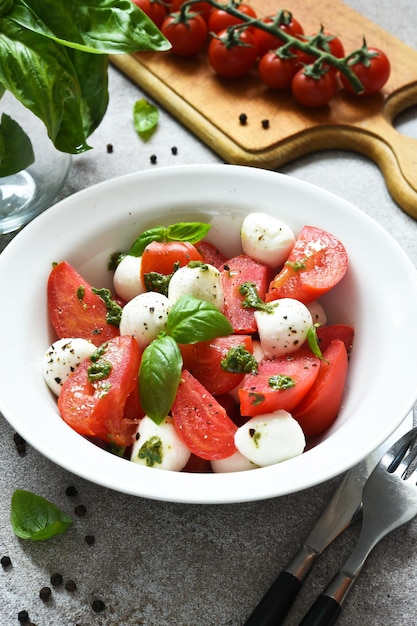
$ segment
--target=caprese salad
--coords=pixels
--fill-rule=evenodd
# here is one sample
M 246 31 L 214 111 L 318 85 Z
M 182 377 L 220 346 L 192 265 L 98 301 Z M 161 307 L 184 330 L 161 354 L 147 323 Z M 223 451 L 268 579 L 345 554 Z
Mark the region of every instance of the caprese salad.
M 344 245 L 328 231 L 306 224 L 298 234 L 277 218 L 256 211 L 246 216 L 241 226 L 241 253 L 231 258 L 206 239 L 211 225 L 198 222 L 184 222 L 147 229 L 133 242 L 129 251 L 112 255 L 113 291 L 89 284 L 68 261 L 54 262 L 47 284 L 48 313 L 58 339 L 47 349 L 42 362 L 43 377 L 57 399 L 60 416 L 73 429 L 97 444 L 136 463 L 155 468 L 178 471 L 240 471 L 278 463 L 303 453 L 308 439 L 324 432 L 335 420 L 341 407 L 354 331 L 351 325 L 329 324 L 319 298 L 342 280 L 349 262 Z

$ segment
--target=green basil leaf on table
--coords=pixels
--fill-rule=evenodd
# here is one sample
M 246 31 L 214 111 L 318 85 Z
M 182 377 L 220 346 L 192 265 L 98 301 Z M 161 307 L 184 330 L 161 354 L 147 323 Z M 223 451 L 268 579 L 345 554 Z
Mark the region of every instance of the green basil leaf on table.
M 159 112 L 156 106 L 147 101 L 144 97 L 136 101 L 133 108 L 133 119 L 135 128 L 138 134 L 144 138 L 147 138 L 156 127 L 159 119 Z
M 23 539 L 44 540 L 48 539 L 67 530 L 72 523 L 72 519 L 65 514 L 55 505 L 44 498 L 29 491 L 17 489 L 13 492 L 11 504 L 11 522 L 14 533 L 19 537 Z
M 189 344 L 203 341 L 207 341 L 217 337 L 230 335 L 233 331 L 231 324 L 223 314 L 212 304 L 190 295 L 185 295 L 175 302 L 169 312 L 167 322 L 166 332 L 180 344 Z
M 146 347 L 142 355 L 139 376 L 139 393 L 142 407 L 146 414 L 158 424 L 164 420 L 170 410 L 176 395 L 181 376 L 183 362 L 180 350 L 175 340 L 167 335 L 161 335 Z
M 8 176 L 16 173 L 26 168 L 34 162 L 34 154 L 32 145 L 29 138 L 19 124 L 12 119 L 7 114 L 3 114 L 1 118 L 0 129 L 0 177 Z

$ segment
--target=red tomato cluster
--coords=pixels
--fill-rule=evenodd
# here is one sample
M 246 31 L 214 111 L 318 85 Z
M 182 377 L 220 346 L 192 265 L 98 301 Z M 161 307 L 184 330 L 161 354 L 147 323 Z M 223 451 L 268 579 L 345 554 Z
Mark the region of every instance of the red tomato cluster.
M 290 356 L 260 361 L 257 375 L 224 370 L 221 363 L 231 349 L 241 346 L 251 354 L 257 330 L 254 308 L 246 306 L 239 286 L 249 282 L 255 285 L 260 298 L 265 302 L 286 296 L 307 303 L 314 301 L 340 281 L 346 270 L 348 261 L 344 246 L 331 234 L 315 227 L 304 226 L 285 265 L 274 270 L 244 254 L 228 259 L 210 243 L 204 241 L 194 245 L 185 242 L 149 243 L 142 254 L 143 271 L 170 275 L 176 266 L 186 266 L 192 259 L 215 265 L 221 273 L 225 302 L 224 313 L 233 328 L 234 334 L 194 344 L 180 345 L 183 363 L 181 382 L 171 411 L 173 420 L 181 437 L 194 455 L 206 460 L 223 458 L 235 452 L 233 438 L 237 428 L 251 417 L 280 409 L 288 411 L 298 420 L 306 436 L 314 436 L 326 430 L 336 417 L 339 410 L 347 374 L 348 356 L 353 340 L 353 329 L 349 326 L 332 324 L 317 329 L 318 340 L 324 359 L 320 359 L 307 343 Z M 143 415 L 138 389 L 138 377 L 141 355 L 137 342 L 130 336 L 120 336 L 118 329 L 107 320 L 107 307 L 91 285 L 68 263 L 64 261 L 54 266 L 48 280 L 48 306 L 51 322 L 59 338 L 79 337 L 93 341 L 99 352 L 81 364 L 63 384 L 58 403 L 62 418 L 80 434 L 129 447 L 138 422 Z M 90 369 L 99 359 L 111 364 L 110 374 L 95 380 L 90 378 Z M 290 376 L 296 382 L 293 387 L 278 390 L 271 388 L 268 382 L 271 376 Z M 234 404 L 229 392 L 239 387 L 239 404 Z M 321 243 L 315 254 L 311 253 L 317 241 Z
M 230 34 L 228 28 L 242 22 L 239 18 L 229 14 L 226 9 L 213 8 L 210 3 L 202 1 L 191 4 L 184 13 L 179 10 L 186 0 L 172 0 L 170 5 L 158 0 L 133 0 L 153 20 L 172 45 L 172 53 L 181 56 L 192 56 L 206 51 L 210 65 L 217 74 L 227 79 L 237 79 L 257 69 L 261 81 L 271 89 L 291 91 L 296 101 L 303 106 L 316 108 L 328 104 L 341 87 L 352 93 L 356 92 L 345 75 L 339 72 L 331 65 L 311 69 L 316 57 L 302 51 L 285 46 L 281 39 L 253 25 Z M 390 72 L 390 63 L 384 52 L 376 48 L 368 48 L 364 45 L 363 50 L 349 60 L 349 67 L 363 84 L 363 95 L 369 95 L 380 90 L 388 79 Z M 289 13 L 287 21 L 279 26 L 283 31 L 339 58 L 345 57 L 344 47 L 339 37 L 322 31 L 305 38 L 303 26 Z M 251 6 L 243 2 L 237 6 L 238 10 L 251 18 L 260 19 L 267 24 L 272 23 L 273 16 L 259 17 Z

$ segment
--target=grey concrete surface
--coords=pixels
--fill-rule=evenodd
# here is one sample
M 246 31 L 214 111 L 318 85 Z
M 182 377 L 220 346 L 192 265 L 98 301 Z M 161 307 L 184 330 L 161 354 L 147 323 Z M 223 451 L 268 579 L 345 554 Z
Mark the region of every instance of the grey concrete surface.
M 68 473 L 28 446 L 24 456 L 19 456 L 13 441 L 14 431 L 0 415 L 0 556 L 9 555 L 12 565 L 0 569 L 0 626 L 18 625 L 18 611 L 27 610 L 32 623 L 41 626 L 240 626 L 287 560 L 299 546 L 338 483 L 340 477 L 300 493 L 266 501 L 221 506 L 185 505 L 145 500 L 109 491 Z M 219 158 L 160 108 L 161 119 L 156 134 L 145 144 L 134 134 L 131 109 L 143 92 L 112 67 L 110 71 L 110 105 L 105 120 L 90 140 L 95 149 L 74 159 L 70 177 L 61 198 L 98 182 L 130 172 L 168 165 L 221 162 Z M 340 626 L 404 626 L 417 623 L 417 520 L 386 538 L 371 555 L 339 619 Z M 344 198 L 376 219 L 399 243 L 417 266 L 417 222 L 402 212 L 389 196 L 378 168 L 366 158 L 349 152 L 329 151 L 296 160 L 279 171 L 320 186 Z M 27 489 L 47 497 L 75 518 L 71 530 L 44 543 L 16 539 L 9 521 L 11 493 L 17 488 Z M 348 0 L 350 5 L 417 49 L 417 4 L 412 0 Z M 317 563 L 285 624 L 295 626 L 355 544 L 360 525 L 348 529 Z M 400 116 L 396 127 L 417 139 L 417 105 Z M 41 587 L 51 586 L 52 597 L 47 603 L 38 598 Z M 53 588 L 49 576 L 56 572 L 62 573 L 64 584 Z M 106 608 L 97 614 L 90 605 L 94 599 L 102 599 Z M 81 517 L 74 515 L 74 507 L 84 503 L 87 513 Z M 70 484 L 78 489 L 75 498 L 65 495 Z M 75 580 L 76 591 L 67 591 L 65 581 Z M 84 537 L 94 535 L 94 545 L 88 545 Z M 2 236 L 1 247 L 5 246 L 12 236 Z M 149 156 L 155 154 L 158 162 L 152 166 Z M 177 146 L 177 155 L 172 154 L 171 147 Z M 105 146 L 114 145 L 110 155 Z

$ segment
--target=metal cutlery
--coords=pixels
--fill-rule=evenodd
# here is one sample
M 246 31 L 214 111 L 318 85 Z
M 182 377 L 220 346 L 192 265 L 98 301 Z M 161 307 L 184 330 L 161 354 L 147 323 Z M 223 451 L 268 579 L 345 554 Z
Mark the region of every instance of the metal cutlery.
M 393 441 L 398 438 L 400 432 L 404 432 L 403 424 L 392 437 L 347 473 L 301 547 L 283 569 L 245 623 L 245 626 L 277 626 L 282 623 L 295 600 L 307 576 L 311 570 L 316 560 L 322 553 L 342 532 L 346 528 L 361 516 L 362 506 L 362 491 L 365 483 L 377 463 Z M 411 422 L 412 416 L 408 416 L 403 423 Z
M 331 626 L 336 623 L 342 609 L 342 605 L 361 570 L 367 557 L 376 544 L 389 533 L 410 521 L 417 515 L 417 428 L 414 428 L 399 439 L 384 455 L 366 482 L 362 493 L 363 511 L 363 519 L 361 533 L 356 547 L 345 563 L 302 620 L 299 626 Z

